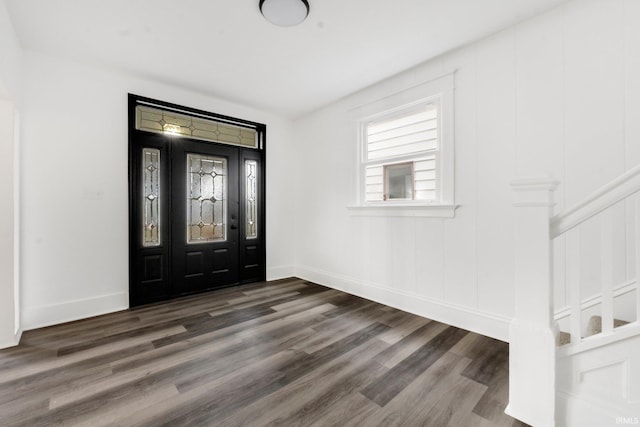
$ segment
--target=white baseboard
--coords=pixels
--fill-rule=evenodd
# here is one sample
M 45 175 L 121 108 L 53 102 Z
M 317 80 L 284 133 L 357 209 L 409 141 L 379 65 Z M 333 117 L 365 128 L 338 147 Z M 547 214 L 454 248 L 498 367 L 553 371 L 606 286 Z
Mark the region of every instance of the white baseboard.
M 0 342 L 0 350 L 10 348 L 18 345 L 18 343 L 16 342 L 10 341 L 8 342 Z
M 125 292 L 113 294 L 62 303 L 53 305 L 32 307 L 25 307 L 22 312 L 22 324 L 25 331 L 101 315 L 127 309 L 129 306 L 129 294 Z
M 19 345 L 22 333 L 22 329 L 19 329 L 15 334 L 12 340 L 11 338 L 7 341 L 0 342 L 0 350 L 12 347 Z
M 271 267 L 267 268 L 266 279 L 269 281 L 287 278 L 294 276 L 294 267 L 290 265 L 286 266 L 279 266 Z
M 380 303 L 424 317 L 497 339 L 508 343 L 510 319 L 470 308 L 457 305 L 415 294 L 374 284 L 364 283 L 352 278 L 338 275 L 304 266 L 297 266 L 294 271 L 294 276 L 335 289 Z
M 544 420 L 535 418 L 527 417 L 523 415 L 524 411 L 520 411 L 517 409 L 510 403 L 507 407 L 504 412 L 511 417 L 516 419 L 529 425 L 539 427 L 553 427 L 557 424 L 553 421 Z

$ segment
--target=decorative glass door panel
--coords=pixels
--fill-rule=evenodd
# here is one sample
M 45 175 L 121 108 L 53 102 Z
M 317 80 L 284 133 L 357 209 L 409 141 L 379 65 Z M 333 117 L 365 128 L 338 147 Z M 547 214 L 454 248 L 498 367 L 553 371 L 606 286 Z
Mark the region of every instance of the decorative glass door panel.
M 257 160 L 245 160 L 245 171 L 246 181 L 245 185 L 246 191 L 246 198 L 245 202 L 246 212 L 246 224 L 245 233 L 247 239 L 254 239 L 258 237 L 257 230 L 258 206 L 258 179 Z
M 225 158 L 195 154 L 189 153 L 187 157 L 187 197 L 186 201 L 187 211 L 187 218 L 186 231 L 188 244 L 194 244 L 221 241 L 225 241 L 227 237 L 227 166 L 227 162 Z
M 143 195 L 142 203 L 143 217 L 143 223 L 142 227 L 143 231 L 143 246 L 147 247 L 158 246 L 161 244 L 160 237 L 160 223 L 161 219 L 160 208 L 160 150 L 153 148 L 144 148 L 142 151 L 142 183 L 143 187 L 142 191 Z
M 239 148 L 202 142 L 183 138 L 174 138 L 171 146 L 172 160 L 172 205 L 171 209 L 172 213 L 172 277 L 175 294 L 182 295 L 239 283 L 238 239 L 239 203 Z

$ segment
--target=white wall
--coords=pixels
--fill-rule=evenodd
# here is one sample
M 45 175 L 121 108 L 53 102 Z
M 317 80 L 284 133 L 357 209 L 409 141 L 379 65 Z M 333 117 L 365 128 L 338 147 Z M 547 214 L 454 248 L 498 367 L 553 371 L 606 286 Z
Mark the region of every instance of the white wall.
M 22 304 L 24 328 L 28 329 L 127 308 L 128 301 L 127 92 L 267 124 L 267 191 L 270 196 L 267 213 L 267 259 L 268 277 L 275 278 L 292 273 L 291 235 L 286 228 L 293 215 L 286 199 L 275 195 L 289 193 L 290 177 L 286 172 L 290 157 L 291 123 L 269 113 L 121 73 L 33 53 L 25 53 L 25 75 L 21 169 L 23 189 L 22 212 Z
M 560 179 L 558 211 L 640 161 L 640 27 L 640 4 L 634 0 L 580 0 L 407 71 L 296 121 L 293 130 L 290 122 L 268 113 L 129 75 L 27 52 L 20 72 L 20 48 L 0 36 L 0 84 L 15 87 L 24 73 L 21 150 L 21 288 L 24 329 L 125 308 L 127 303 L 127 159 L 126 96 L 129 92 L 268 124 L 268 160 L 267 263 L 269 279 L 294 274 L 505 340 L 513 305 L 513 217 L 509 180 L 515 176 L 548 174 Z M 456 69 L 456 201 L 461 205 L 454 219 L 351 217 L 345 207 L 354 203 L 356 159 L 355 123 L 348 118 L 354 106 L 373 101 Z M 623 263 L 628 275 L 634 274 L 630 263 Z M 6 11 L 0 9 L 0 20 L 6 20 Z
M 296 271 L 298 275 L 488 335 L 507 340 L 507 324 L 513 313 L 513 212 L 509 181 L 516 176 L 549 175 L 559 179 L 558 212 L 640 162 L 640 27 L 640 4 L 635 0 L 579 0 L 403 73 L 296 121 L 296 139 L 298 147 L 296 222 Z M 456 69 L 455 132 L 456 202 L 461 205 L 455 219 L 352 217 L 345 207 L 355 202 L 355 177 L 357 160 L 355 123 L 349 119 L 352 108 L 404 90 Z
M 11 99 L 19 102 L 21 82 L 21 57 L 22 53 L 18 39 L 12 24 L 4 1 L 0 1 L 0 99 Z
M 0 207 L 0 349 L 17 344 L 20 335 L 17 314 L 19 293 L 16 288 L 18 277 L 18 260 L 16 251 L 18 238 L 18 222 L 16 209 L 18 204 L 18 194 L 16 187 L 15 151 L 18 147 L 14 143 L 15 112 L 14 103 L 0 98 L 0 198 L 1 202 Z
M 18 287 L 19 273 L 19 220 L 18 216 L 19 198 L 18 171 L 18 109 L 21 93 L 21 50 L 6 10 L 4 2 L 0 2 L 0 348 L 16 344 L 20 338 L 19 309 L 19 291 Z

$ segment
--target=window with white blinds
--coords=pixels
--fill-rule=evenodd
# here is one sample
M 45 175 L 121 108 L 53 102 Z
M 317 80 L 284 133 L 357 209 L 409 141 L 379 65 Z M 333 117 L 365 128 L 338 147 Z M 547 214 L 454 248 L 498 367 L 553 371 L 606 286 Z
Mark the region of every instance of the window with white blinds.
M 387 113 L 363 122 L 362 130 L 363 136 L 364 202 L 411 201 L 434 202 L 440 199 L 438 168 L 440 153 L 440 99 L 431 100 Z
M 454 91 L 455 71 L 374 99 L 362 99 L 362 103 L 353 107 L 349 112 L 357 127 L 358 143 L 358 169 L 354 197 L 357 202 L 347 207 L 351 214 L 359 216 L 401 216 L 454 218 L 456 209 L 454 193 Z

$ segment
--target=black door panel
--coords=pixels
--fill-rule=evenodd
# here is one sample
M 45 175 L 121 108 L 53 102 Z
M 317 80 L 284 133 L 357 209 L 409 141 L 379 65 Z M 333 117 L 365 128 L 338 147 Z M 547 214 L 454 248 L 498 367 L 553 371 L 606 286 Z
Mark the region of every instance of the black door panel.
M 247 221 L 245 161 L 250 159 L 262 166 L 262 152 L 254 150 L 132 130 L 130 160 L 130 304 L 134 306 L 236 284 L 264 280 L 265 272 L 264 233 L 264 175 L 260 176 L 259 204 L 257 226 L 259 232 L 247 239 Z M 145 148 L 158 149 L 160 154 L 160 200 L 158 208 L 161 221 L 159 227 L 160 243 L 151 246 L 143 244 L 144 224 L 143 216 L 144 205 L 143 175 L 144 171 L 143 152 Z M 222 174 L 206 168 L 197 169 L 197 162 L 207 165 L 217 162 L 226 163 L 226 172 Z M 224 182 L 224 196 L 219 192 L 218 181 Z
M 174 294 L 181 295 L 239 283 L 237 250 L 238 233 L 237 226 L 232 228 L 233 219 L 238 217 L 239 180 L 238 175 L 239 148 L 180 139 L 179 143 L 174 144 L 172 155 L 172 230 L 173 286 Z M 197 240 L 189 243 L 189 236 Z M 201 241 L 202 237 L 209 240 Z

